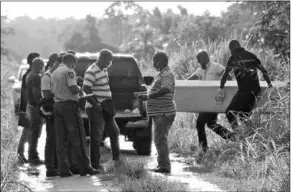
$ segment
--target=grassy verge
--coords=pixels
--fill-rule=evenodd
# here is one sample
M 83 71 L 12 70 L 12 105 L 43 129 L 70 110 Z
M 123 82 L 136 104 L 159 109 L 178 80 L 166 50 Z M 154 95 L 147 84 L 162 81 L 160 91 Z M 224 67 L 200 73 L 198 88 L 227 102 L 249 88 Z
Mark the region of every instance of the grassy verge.
M 217 184 L 220 188 L 231 191 L 290 191 L 290 91 L 275 89 L 270 96 L 269 101 L 266 105 L 259 109 L 255 110 L 250 120 L 254 123 L 246 125 L 242 124 L 239 128 L 238 136 L 240 139 L 236 142 L 232 142 L 224 141 L 207 128 L 206 129 L 208 141 L 210 148 L 199 165 L 195 164 L 195 160 L 199 152 L 196 126 L 196 114 L 178 113 L 174 125 L 170 131 L 169 136 L 169 144 L 172 152 L 176 152 L 193 158 L 189 169 L 197 173 L 203 178 L 208 181 Z M 213 61 L 225 64 L 230 54 L 228 48 L 228 40 L 224 41 L 211 43 L 210 44 L 202 43 L 193 47 L 182 47 L 179 52 L 170 52 L 170 65 L 174 72 L 177 79 L 184 79 L 191 75 L 197 68 L 196 54 L 198 50 L 202 48 L 208 51 Z M 257 55 L 269 72 L 272 80 L 290 81 L 290 61 L 283 61 L 277 56 L 273 54 L 271 50 L 260 50 L 248 46 L 247 42 L 241 42 L 244 47 Z M 219 123 L 230 128 L 225 118 L 225 114 L 219 115 Z M 259 122 L 259 111 L 267 111 L 271 111 L 270 115 L 263 115 Z M 248 136 L 244 133 L 248 130 L 254 131 L 253 136 Z
M 10 75 L 15 75 L 15 71 L 17 71 L 16 65 L 11 61 L 2 56 L 1 61 L 1 191 L 17 191 L 25 188 L 25 185 L 23 185 L 17 181 L 17 154 L 16 152 L 20 134 L 17 128 L 17 119 L 15 118 L 13 109 L 12 92 L 11 84 L 7 81 Z

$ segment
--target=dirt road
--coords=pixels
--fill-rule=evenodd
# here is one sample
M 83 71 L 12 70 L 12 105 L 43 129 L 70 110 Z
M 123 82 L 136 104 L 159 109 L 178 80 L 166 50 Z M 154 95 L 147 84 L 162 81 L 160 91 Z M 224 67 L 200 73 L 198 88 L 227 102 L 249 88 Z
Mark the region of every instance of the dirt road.
M 98 191 L 102 192 L 111 191 L 120 191 L 122 188 L 122 183 L 118 182 L 117 177 L 114 176 L 114 173 L 95 175 L 97 176 L 88 176 L 82 177 L 78 175 L 73 176 L 68 178 L 62 178 L 58 177 L 52 178 L 45 178 L 45 166 L 43 165 L 36 167 L 32 167 L 27 164 L 19 167 L 20 168 L 19 181 L 25 183 L 34 191 L 39 191 L 48 192 L 55 191 L 59 192 L 64 191 Z M 172 174 L 166 175 L 156 173 L 152 173 L 153 175 L 157 175 L 161 177 L 165 177 L 170 180 L 174 180 L 179 181 L 184 184 L 188 186 L 191 191 L 223 191 L 216 186 L 199 178 L 199 173 L 195 172 L 185 163 L 187 159 L 181 157 L 177 154 L 171 154 Z M 121 135 L 120 139 L 122 152 L 122 156 L 128 158 L 142 159 L 145 160 L 147 168 L 152 168 L 156 167 L 156 153 L 155 148 L 156 147 L 152 146 L 152 155 L 149 157 L 144 157 L 136 155 L 132 148 L 132 142 L 125 142 L 123 137 Z M 44 159 L 44 149 L 46 133 L 43 131 L 40 141 L 38 149 L 41 159 Z M 106 144 L 110 143 L 107 140 Z

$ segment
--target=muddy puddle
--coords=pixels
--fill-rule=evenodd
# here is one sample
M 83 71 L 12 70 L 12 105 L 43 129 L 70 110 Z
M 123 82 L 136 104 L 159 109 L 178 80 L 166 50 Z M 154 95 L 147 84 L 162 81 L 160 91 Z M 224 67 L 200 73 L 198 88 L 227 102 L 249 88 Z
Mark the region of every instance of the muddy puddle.
M 33 191 L 51 192 L 54 191 L 99 191 L 103 192 L 110 191 L 120 191 L 122 184 L 117 181 L 116 177 L 114 177 L 114 173 L 91 176 L 80 177 L 78 174 L 71 177 L 65 178 L 56 177 L 52 178 L 46 178 L 45 174 L 46 170 L 44 165 L 32 167 L 26 164 L 19 167 L 19 181 L 25 184 Z M 149 173 L 157 176 L 166 178 L 169 180 L 173 180 L 181 182 L 188 186 L 191 191 L 222 191 L 216 186 L 199 178 L 199 167 L 192 164 L 190 165 L 186 163 L 188 161 L 183 157 L 172 153 L 170 157 L 171 161 L 172 170 L 171 174 Z M 121 155 L 126 158 L 135 159 L 141 159 L 146 162 L 146 167 L 149 169 L 153 168 L 157 166 L 156 159 L 156 151 L 154 145 L 152 147 L 152 155 L 148 157 L 140 156 L 133 151 L 131 142 L 125 142 L 123 136 L 120 136 Z M 46 133 L 43 130 L 39 143 L 38 149 L 40 158 L 44 160 L 44 149 Z M 109 141 L 107 140 L 105 145 L 109 145 Z M 27 146 L 25 148 L 27 151 Z

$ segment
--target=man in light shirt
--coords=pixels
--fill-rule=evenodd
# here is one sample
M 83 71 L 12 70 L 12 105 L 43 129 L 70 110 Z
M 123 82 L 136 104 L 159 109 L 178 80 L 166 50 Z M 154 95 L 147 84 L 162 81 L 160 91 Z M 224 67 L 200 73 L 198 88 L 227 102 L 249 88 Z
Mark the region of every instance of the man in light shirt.
M 119 137 L 120 131 L 114 117 L 105 117 L 102 109 L 101 102 L 107 99 L 112 99 L 112 95 L 111 90 L 109 84 L 108 77 L 104 70 L 110 66 L 113 59 L 113 54 L 110 50 L 104 49 L 100 51 L 98 60 L 89 67 L 85 73 L 83 87 L 84 92 L 87 94 L 91 94 L 93 93 L 95 97 L 90 97 L 86 103 L 85 108 L 89 118 L 90 130 L 91 163 L 93 168 L 97 169 L 102 171 L 103 167 L 100 163 L 100 145 L 103 135 L 104 130 L 110 138 L 111 147 L 113 160 L 115 161 L 115 166 L 118 167 L 120 163 L 119 158 L 120 151 L 119 144 Z
M 219 124 L 217 124 L 217 117 L 218 113 L 206 112 L 202 112 L 204 113 L 199 113 L 197 120 L 196 127 L 198 132 L 198 136 L 199 144 L 202 148 L 203 153 L 205 153 L 206 152 L 208 147 L 207 143 L 207 139 L 205 129 L 205 123 L 212 130 L 220 136 L 225 139 L 230 139 L 233 135 L 234 134 Z M 196 57 L 198 62 L 201 66 L 195 71 L 193 75 L 188 78 L 187 80 L 220 80 L 222 75 L 225 70 L 225 67 L 218 63 L 217 63 L 210 61 L 208 53 L 206 51 L 202 50 L 203 51 L 199 51 Z
M 51 177 L 58 176 L 59 172 L 57 171 L 55 166 L 57 165 L 56 142 L 56 138 L 54 125 L 54 121 L 52 113 L 53 109 L 53 102 L 52 83 L 51 78 L 52 74 L 59 66 L 62 60 L 63 55 L 65 55 L 65 53 L 60 53 L 62 54 L 57 54 L 57 58 L 54 64 L 51 64 L 51 68 L 48 69 L 43 75 L 41 81 L 41 87 L 43 100 L 41 100 L 45 103 L 43 104 L 43 108 L 46 112 L 52 114 L 45 117 L 46 128 L 47 138 L 46 136 L 45 153 L 45 157 L 46 175 L 47 177 Z M 57 53 L 53 53 L 50 55 L 54 55 Z

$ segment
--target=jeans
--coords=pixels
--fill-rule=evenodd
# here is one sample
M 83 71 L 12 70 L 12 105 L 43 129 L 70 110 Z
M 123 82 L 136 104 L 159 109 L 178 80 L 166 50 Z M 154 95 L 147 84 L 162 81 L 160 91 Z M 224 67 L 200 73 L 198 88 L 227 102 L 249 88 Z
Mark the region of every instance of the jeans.
M 69 159 L 69 146 L 72 146 L 73 150 L 70 152 L 74 155 L 76 159 L 78 168 L 81 174 L 91 168 L 89 160 L 86 154 L 86 139 L 83 121 L 81 117 L 80 110 L 76 102 L 72 101 L 65 101 L 63 102 L 56 102 L 53 107 L 54 118 L 54 122 L 56 133 L 57 148 L 58 166 L 60 173 L 65 174 L 69 173 L 71 165 Z
M 112 154 L 113 160 L 118 160 L 120 155 L 119 138 L 120 131 L 118 126 L 115 121 L 114 117 L 110 118 L 104 118 L 103 115 L 102 107 L 98 105 L 99 109 L 87 108 L 86 111 L 87 115 L 88 113 L 90 128 L 90 143 L 91 153 L 90 151 L 91 157 L 91 163 L 93 167 L 100 165 L 100 143 L 102 139 L 104 131 L 109 136 L 111 145 Z
M 38 141 L 39 139 L 41 134 L 42 128 L 44 121 L 42 117 L 40 117 L 38 107 L 35 107 L 29 104 L 27 104 L 27 116 L 30 122 L 29 133 L 29 151 L 28 149 L 29 158 L 28 156 L 29 161 L 32 160 L 39 159 L 38 152 L 37 153 Z
M 197 128 L 199 144 L 202 148 L 204 152 L 206 151 L 208 147 L 207 144 L 207 139 L 205 129 L 205 125 L 206 123 L 208 127 L 220 136 L 225 139 L 229 139 L 233 134 L 227 129 L 218 124 L 217 123 L 217 113 L 210 113 L 206 112 L 204 113 L 199 113 L 197 120 L 196 127 Z
M 164 114 L 166 115 L 153 116 L 154 128 L 154 141 L 157 151 L 158 155 L 158 159 L 157 159 L 159 168 L 163 168 L 166 169 L 170 171 L 171 169 L 170 161 L 169 157 L 168 140 L 168 136 L 169 130 L 171 127 L 173 123 L 175 118 L 175 113 L 174 115 L 170 115 Z

